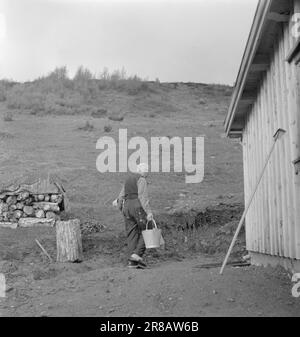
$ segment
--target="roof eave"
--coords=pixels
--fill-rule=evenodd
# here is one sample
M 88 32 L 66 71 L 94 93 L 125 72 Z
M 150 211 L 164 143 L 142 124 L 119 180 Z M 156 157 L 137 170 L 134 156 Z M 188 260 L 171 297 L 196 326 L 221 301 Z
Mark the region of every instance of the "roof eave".
M 250 68 L 259 46 L 260 39 L 263 32 L 264 27 L 267 21 L 267 16 L 273 1 L 274 0 L 260 0 L 257 7 L 253 22 L 246 46 L 238 74 L 234 90 L 232 95 L 231 102 L 229 108 L 228 113 L 224 122 L 226 135 L 230 136 L 231 129 L 241 96 L 242 96 L 248 74 L 249 74 Z M 235 129 L 234 134 L 236 137 L 237 132 Z M 242 134 L 242 129 L 239 133 Z

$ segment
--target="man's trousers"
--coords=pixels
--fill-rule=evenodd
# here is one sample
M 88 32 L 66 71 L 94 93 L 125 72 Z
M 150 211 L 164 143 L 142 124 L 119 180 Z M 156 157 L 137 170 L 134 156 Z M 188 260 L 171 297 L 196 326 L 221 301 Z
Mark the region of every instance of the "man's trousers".
M 144 230 L 146 226 L 147 221 L 147 217 L 146 213 L 142 207 L 140 202 L 137 198 L 132 200 L 126 200 L 124 204 L 123 211 L 124 218 L 125 222 L 125 226 L 127 238 L 127 242 L 128 252 L 129 256 L 136 254 L 141 257 L 144 255 L 146 249 L 144 241 L 142 234 L 142 230 Z

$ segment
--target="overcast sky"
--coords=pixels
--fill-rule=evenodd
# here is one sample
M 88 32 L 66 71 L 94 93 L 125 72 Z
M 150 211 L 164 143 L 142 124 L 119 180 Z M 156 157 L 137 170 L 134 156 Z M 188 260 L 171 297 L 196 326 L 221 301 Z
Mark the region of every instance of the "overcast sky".
M 94 0 L 90 1 L 76 0 L 0 0 L 0 78 L 8 78 L 20 81 L 30 80 L 47 73 L 57 66 L 67 65 L 71 77 L 79 65 L 84 65 L 97 75 L 105 66 L 112 70 L 124 67 L 129 75 L 134 74 L 153 80 L 158 78 L 162 81 L 184 81 L 231 84 L 235 81 L 257 4 L 257 0 L 200 0 L 188 1 L 168 0 L 128 1 Z

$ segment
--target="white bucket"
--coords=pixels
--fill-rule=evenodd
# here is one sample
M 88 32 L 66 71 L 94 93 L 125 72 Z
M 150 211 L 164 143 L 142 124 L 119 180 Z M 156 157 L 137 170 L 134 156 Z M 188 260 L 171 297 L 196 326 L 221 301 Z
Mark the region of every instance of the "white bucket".
M 142 231 L 142 234 L 144 239 L 145 245 L 147 249 L 155 248 L 159 248 L 161 244 L 161 240 L 162 236 L 161 233 L 161 229 L 158 229 L 157 225 L 154 219 L 152 221 L 155 227 L 149 231 L 148 226 L 149 220 L 146 225 L 146 230 Z

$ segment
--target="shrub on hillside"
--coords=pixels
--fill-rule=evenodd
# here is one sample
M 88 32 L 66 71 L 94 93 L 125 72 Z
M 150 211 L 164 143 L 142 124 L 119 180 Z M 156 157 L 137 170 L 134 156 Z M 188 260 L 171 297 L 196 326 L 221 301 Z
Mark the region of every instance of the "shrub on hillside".
M 7 107 L 10 109 L 20 109 L 25 110 L 29 109 L 39 111 L 43 111 L 44 109 L 44 104 L 45 96 L 39 92 L 34 91 L 34 88 L 30 87 L 26 89 L 25 84 L 21 84 L 16 86 L 12 88 L 8 94 L 7 99 Z
M 130 95 L 135 95 L 143 91 L 151 90 L 146 80 L 142 79 L 136 75 L 132 76 L 127 76 L 124 67 L 120 70 L 116 70 L 111 73 L 109 71 L 106 67 L 100 75 L 98 81 L 98 87 L 100 90 L 107 89 L 112 89 L 126 92 Z M 159 83 L 155 83 L 155 85 L 159 86 Z
M 74 86 L 74 90 L 78 92 L 83 98 L 86 104 L 87 103 L 92 99 L 96 99 L 99 89 L 94 76 L 90 71 L 89 69 L 85 68 L 82 66 L 80 66 L 77 71 L 73 79 Z
M 68 73 L 66 67 L 60 67 L 62 68 L 57 68 L 46 76 L 40 78 L 32 83 L 35 87 L 35 91 L 40 91 L 38 92 L 48 95 L 46 94 L 53 93 L 63 97 L 68 90 L 73 90 L 72 83 L 72 82 L 68 77 Z
M 129 95 L 136 95 L 139 93 L 143 91 L 147 91 L 148 90 L 148 86 L 147 83 L 142 81 L 142 80 L 135 76 L 136 77 L 130 78 L 125 82 L 125 89 Z
M 107 110 L 105 109 L 97 108 L 93 108 L 91 114 L 92 117 L 95 118 L 102 118 L 106 116 L 107 114 Z
M 7 94 L 7 90 L 3 84 L 1 82 L 0 84 L 0 102 L 2 102 L 6 100 Z
M 149 118 L 156 118 L 157 116 L 158 115 L 154 112 L 149 112 L 148 115 Z
M 112 114 L 108 116 L 108 119 L 114 121 L 119 121 L 119 122 L 124 120 L 125 115 L 123 114 L 121 115 L 120 113 L 119 115 L 115 114 Z
M 16 83 L 9 80 L 3 79 L 4 80 L 0 80 L 0 102 L 2 102 L 6 101 L 9 90 L 13 87 Z
M 104 132 L 106 132 L 107 133 L 112 131 L 112 126 L 110 125 L 105 125 L 104 128 Z
M 6 122 L 11 122 L 13 121 L 13 117 L 11 112 L 9 111 L 7 111 L 4 115 L 3 120 Z
M 10 85 L 8 89 L 0 82 L 0 101 L 6 100 L 7 107 L 10 109 L 29 110 L 33 114 L 43 113 L 52 114 L 65 114 L 94 113 L 94 117 L 103 112 L 96 111 L 95 108 L 100 103 L 99 99 L 102 94 L 101 90 L 116 90 L 125 92 L 130 95 L 136 95 L 142 92 L 155 92 L 154 88 L 160 84 L 154 82 L 150 84 L 137 76 L 127 76 L 124 68 L 120 70 L 116 70 L 111 73 L 106 69 L 101 73 L 99 78 L 96 78 L 88 69 L 81 66 L 78 69 L 73 79 L 69 79 L 66 67 L 57 68 L 46 76 L 29 83 Z M 115 120 L 119 121 L 123 120 L 124 116 L 117 116 Z
M 224 93 L 225 97 L 226 95 L 227 97 L 232 95 L 232 88 L 228 87 L 230 88 L 226 88 Z
M 89 131 L 89 132 L 94 130 L 94 128 L 93 124 L 92 124 L 88 121 L 86 121 L 85 125 L 77 128 L 79 129 L 77 130 L 85 131 Z

